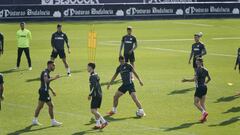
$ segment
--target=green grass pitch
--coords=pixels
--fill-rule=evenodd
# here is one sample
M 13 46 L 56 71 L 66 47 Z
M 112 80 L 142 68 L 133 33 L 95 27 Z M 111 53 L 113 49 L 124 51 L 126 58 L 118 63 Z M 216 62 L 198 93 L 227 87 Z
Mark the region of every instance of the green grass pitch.
M 33 37 L 31 44 L 31 54 L 33 66 L 33 71 L 27 71 L 27 64 L 25 56 L 23 54 L 20 71 L 11 73 L 10 69 L 14 68 L 16 63 L 16 43 L 15 34 L 19 27 L 18 23 L 0 23 L 0 31 L 4 33 L 6 41 L 6 46 L 4 55 L 0 57 L 0 72 L 4 73 L 5 81 L 5 100 L 2 104 L 2 111 L 0 111 L 0 135 L 16 135 L 20 134 L 25 135 L 44 135 L 81 135 L 88 134 L 111 135 L 138 135 L 142 134 L 151 135 L 234 135 L 239 134 L 239 126 L 240 108 L 239 103 L 240 99 L 234 96 L 239 89 L 239 76 L 238 72 L 233 70 L 236 52 L 240 44 L 240 20 L 236 19 L 213 19 L 211 20 L 176 20 L 142 21 L 119 21 L 97 22 L 63 22 L 63 31 L 67 33 L 69 38 L 72 52 L 67 57 L 70 66 L 72 70 L 72 77 L 64 77 L 51 83 L 58 95 L 52 99 L 55 105 L 55 115 L 57 120 L 63 122 L 63 127 L 50 127 L 50 119 L 48 115 L 47 106 L 45 106 L 40 115 L 38 120 L 44 125 L 33 127 L 30 126 L 38 99 L 38 90 L 41 83 L 36 79 L 40 76 L 40 72 L 46 67 L 46 63 L 50 56 L 51 49 L 50 42 L 51 34 L 56 31 L 56 22 L 27 23 L 27 28 L 31 30 Z M 138 97 L 142 103 L 147 116 L 141 119 L 135 119 L 136 107 L 128 94 L 124 95 L 120 100 L 117 114 L 111 118 L 107 118 L 110 122 L 109 126 L 103 130 L 90 130 L 94 125 L 90 112 L 87 98 L 89 90 L 88 74 L 86 70 L 86 66 L 88 62 L 87 34 L 90 29 L 90 24 L 95 24 L 98 39 L 97 54 L 97 71 L 101 78 L 101 82 L 105 83 L 109 81 L 114 73 L 118 64 L 118 54 L 121 37 L 126 33 L 125 29 L 129 25 L 133 26 L 135 35 L 139 41 L 139 47 L 136 51 L 136 70 L 144 82 L 143 88 L 135 81 L 136 88 Z M 209 117 L 207 122 L 203 124 L 198 123 L 201 114 L 193 105 L 194 83 L 181 83 L 180 80 L 184 77 L 193 77 L 193 72 L 192 65 L 188 65 L 189 52 L 193 41 L 193 34 L 200 31 L 204 33 L 202 41 L 205 43 L 208 54 L 204 57 L 205 65 L 213 78 L 208 87 L 207 106 Z M 112 103 L 113 95 L 120 85 L 119 83 L 112 86 L 110 90 L 106 90 L 106 84 L 102 87 L 104 92 L 103 101 L 100 111 L 104 116 L 112 107 Z M 52 74 L 66 75 L 66 72 L 60 59 L 56 59 L 56 70 Z M 229 82 L 234 84 L 231 86 L 227 85 Z

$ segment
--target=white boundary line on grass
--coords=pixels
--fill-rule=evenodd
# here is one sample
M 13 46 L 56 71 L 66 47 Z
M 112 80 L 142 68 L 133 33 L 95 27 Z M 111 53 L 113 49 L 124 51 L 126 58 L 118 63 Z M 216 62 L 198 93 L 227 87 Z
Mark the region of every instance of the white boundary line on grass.
M 127 122 L 121 122 L 121 123 L 136 127 L 137 128 L 139 129 L 128 130 L 124 129 L 122 130 L 121 128 L 121 131 L 145 131 L 143 130 L 154 131 L 152 130 L 157 131 L 164 131 L 163 129 L 152 127 L 147 126 L 143 126 L 135 124 L 130 124 Z M 34 108 L 27 105 L 18 104 L 12 103 L 8 103 L 4 102 L 5 105 L 12 106 L 25 109 L 34 109 Z M 88 116 L 74 113 L 67 112 L 55 111 L 55 113 L 60 114 L 72 116 L 77 116 L 75 117 L 82 116 L 89 117 Z M 182 132 L 180 131 L 173 131 L 175 132 L 171 132 L 171 133 L 179 135 L 181 134 L 182 135 L 197 135 L 193 133 Z M 109 132 L 119 132 L 119 130 L 106 130 Z M 89 120 L 88 118 L 84 118 L 87 120 L 87 119 Z M 84 117 L 80 117 L 82 118 Z
M 197 23 L 181 22 L 173 22 L 171 23 L 178 24 L 191 25 L 198 26 L 209 27 L 213 27 L 214 25 L 205 24 Z
M 191 51 L 181 50 L 174 49 L 162 48 L 148 47 L 142 47 L 142 48 L 150 50 L 152 50 L 164 51 L 173 52 L 186 53 L 189 54 L 190 52 Z M 234 55 L 228 54 L 214 53 L 209 53 L 206 55 L 218 56 L 227 57 L 231 57 L 236 58 L 236 56 Z M 102 42 L 102 45 L 109 46 L 118 46 L 118 44 L 112 43 L 106 43 Z

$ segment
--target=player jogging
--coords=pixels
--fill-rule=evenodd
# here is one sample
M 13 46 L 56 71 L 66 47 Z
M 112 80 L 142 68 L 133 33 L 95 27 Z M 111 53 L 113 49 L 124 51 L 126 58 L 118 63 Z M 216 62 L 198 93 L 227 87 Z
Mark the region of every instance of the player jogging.
M 129 26 L 127 28 L 127 35 L 123 36 L 122 38 L 119 54 L 119 56 L 124 56 L 125 60 L 125 62 L 129 62 L 129 60 L 131 64 L 134 68 L 135 64 L 134 66 L 135 58 L 134 51 L 137 47 L 137 42 L 136 37 L 132 35 L 132 28 L 133 27 Z M 122 50 L 124 46 L 124 55 L 122 55 Z
M 66 60 L 66 56 L 64 48 L 64 45 L 65 41 L 68 49 L 68 51 L 69 55 L 70 53 L 70 47 L 68 42 L 68 38 L 66 34 L 62 32 L 62 25 L 58 24 L 57 27 L 57 32 L 56 32 L 52 34 L 51 43 L 53 49 L 52 52 L 51 56 L 51 60 L 53 61 L 57 58 L 58 54 L 59 56 L 62 60 L 67 71 L 67 75 L 70 76 L 71 76 L 71 72 L 68 64 Z
M 25 27 L 25 22 L 21 22 L 20 25 L 20 30 L 18 30 L 16 34 L 17 40 L 18 49 L 17 64 L 15 69 L 19 69 L 21 60 L 21 57 L 23 52 L 23 50 L 25 54 L 28 62 L 29 70 L 33 70 L 32 69 L 30 54 L 30 48 L 29 50 L 30 45 L 30 41 L 32 38 L 31 32 L 27 29 Z
M 4 84 L 3 86 L 4 83 L 3 76 L 0 72 L 0 111 L 1 109 L 1 101 L 5 100 L 4 99 L 3 93 L 4 89 Z
M 121 74 L 122 82 L 123 83 L 119 88 L 117 92 L 115 94 L 113 100 L 113 107 L 111 111 L 107 114 L 111 115 L 115 114 L 117 111 L 118 101 L 120 97 L 128 91 L 132 98 L 138 108 L 138 112 L 142 114 L 142 116 L 145 116 L 145 114 L 141 104 L 136 95 L 136 93 L 135 89 L 134 84 L 131 78 L 133 73 L 139 82 L 142 87 L 143 85 L 143 83 L 136 72 L 135 71 L 133 67 L 129 64 L 124 61 L 124 57 L 122 56 L 120 56 L 119 59 L 120 64 L 117 68 L 116 73 L 115 73 L 107 87 L 107 89 L 109 89 L 111 84 L 112 84 L 118 75 L 119 74 Z
M 94 116 L 95 116 L 96 122 L 96 126 L 92 129 L 102 129 L 108 125 L 108 123 L 101 115 L 98 111 L 98 107 L 99 108 L 101 107 L 102 97 L 102 91 L 100 83 L 100 79 L 97 73 L 94 72 L 96 65 L 93 63 L 89 63 L 87 69 L 90 74 L 89 83 L 90 81 L 90 93 L 88 97 L 88 100 L 91 100 L 91 111 Z
M 37 108 L 36 107 L 34 118 L 32 122 L 33 125 L 42 125 L 38 122 L 38 118 L 39 114 L 45 103 L 48 105 L 49 113 L 51 120 L 51 125 L 54 126 L 59 126 L 63 124 L 59 122 L 54 119 L 53 104 L 51 100 L 51 98 L 49 94 L 49 90 L 51 91 L 54 96 L 56 96 L 56 94 L 52 88 L 50 86 L 50 82 L 55 80 L 61 77 L 58 75 L 52 78 L 51 76 L 50 78 L 50 72 L 54 71 L 55 69 L 55 65 L 53 61 L 48 61 L 47 64 L 47 69 L 43 70 L 40 77 L 41 81 L 41 86 L 39 90 L 39 100 Z
M 189 60 L 189 64 L 191 64 L 191 60 L 193 56 L 193 66 L 195 73 L 196 71 L 197 66 L 196 64 L 196 60 L 197 58 L 201 58 L 202 56 L 206 55 L 207 51 L 206 53 L 205 45 L 204 44 L 200 42 L 200 38 L 202 37 L 202 33 L 200 32 L 196 34 L 194 34 L 194 38 L 195 42 L 192 46 L 191 52 Z
M 201 58 L 197 58 L 196 61 L 197 66 L 195 76 L 193 79 L 183 79 L 182 82 L 194 82 L 195 80 L 196 88 L 195 94 L 194 97 L 194 105 L 202 112 L 202 116 L 200 120 L 201 122 L 205 122 L 207 119 L 208 113 L 206 111 L 205 103 L 207 91 L 207 85 L 211 79 L 211 78 L 207 69 L 203 67 L 203 59 Z M 206 80 L 207 77 L 207 82 Z
M 235 64 L 234 70 L 235 69 L 236 71 L 238 65 L 239 68 L 239 74 L 240 72 L 240 65 L 239 67 L 240 63 L 240 48 L 238 48 L 237 57 Z

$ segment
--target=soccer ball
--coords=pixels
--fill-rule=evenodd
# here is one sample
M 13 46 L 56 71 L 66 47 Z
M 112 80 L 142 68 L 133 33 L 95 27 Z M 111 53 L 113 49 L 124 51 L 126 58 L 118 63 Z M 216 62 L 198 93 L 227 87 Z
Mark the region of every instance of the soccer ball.
M 136 110 L 136 116 L 139 117 L 143 117 L 144 116 L 144 112 L 138 110 L 137 112 Z

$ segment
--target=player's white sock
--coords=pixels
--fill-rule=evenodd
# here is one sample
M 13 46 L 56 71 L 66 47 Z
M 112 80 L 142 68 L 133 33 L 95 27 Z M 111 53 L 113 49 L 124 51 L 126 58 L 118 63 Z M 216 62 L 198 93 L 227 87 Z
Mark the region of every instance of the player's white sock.
M 53 122 L 57 122 L 56 121 L 55 119 L 51 119 L 52 124 Z
M 71 72 L 70 68 L 67 68 L 67 73 L 71 73 Z
M 34 116 L 33 121 L 38 121 L 38 119 L 39 118 L 35 117 Z
M 101 126 L 100 118 L 96 120 L 96 126 L 99 126 L 97 127 Z
M 102 123 L 106 123 L 106 121 L 101 115 L 100 118 L 99 118 L 101 122 Z
M 112 110 L 115 114 L 117 112 L 117 108 L 115 107 L 113 107 Z
M 139 109 L 139 112 L 144 112 L 144 110 L 143 109 Z
M 203 114 L 206 112 L 203 108 L 202 113 Z

